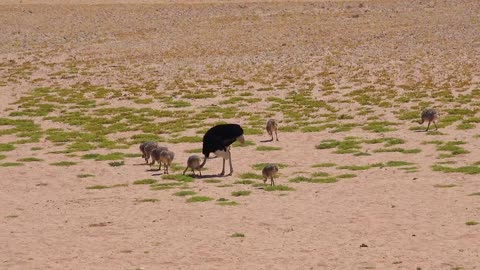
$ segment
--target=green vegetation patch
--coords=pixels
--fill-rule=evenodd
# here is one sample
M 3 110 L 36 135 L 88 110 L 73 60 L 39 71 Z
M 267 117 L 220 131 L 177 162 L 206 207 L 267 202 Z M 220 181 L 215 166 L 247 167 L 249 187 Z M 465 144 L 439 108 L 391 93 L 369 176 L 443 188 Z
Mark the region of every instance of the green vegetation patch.
M 338 164 L 332 163 L 320 163 L 312 165 L 313 168 L 319 168 L 330 167 L 334 167 Z
M 144 199 L 136 200 L 136 202 L 150 202 L 152 203 L 160 201 L 157 199 L 151 198 L 148 198 Z
M 384 164 L 384 166 L 389 167 L 393 167 L 408 166 L 416 164 L 414 163 L 413 163 L 405 161 L 388 161 L 388 162 Z
M 369 122 L 365 125 L 364 125 L 362 129 L 372 132 L 377 133 L 389 132 L 397 130 L 392 127 L 399 125 L 396 123 L 385 121 L 372 121 L 374 122 Z
M 93 177 L 96 175 L 90 174 L 80 174 L 76 176 L 79 178 L 84 178 Z
M 120 152 L 113 152 L 115 153 L 111 153 L 103 155 L 99 155 L 94 159 L 97 161 L 117 160 L 123 160 L 125 154 Z
M 7 151 L 11 151 L 15 149 L 15 146 L 12 144 L 6 143 L 8 144 L 2 143 L 0 143 L 0 151 L 6 152 Z
M 437 151 L 441 151 L 450 152 L 449 154 L 445 155 L 441 155 L 441 157 L 449 157 L 463 154 L 467 154 L 471 152 L 467 150 L 460 146 L 466 144 L 466 142 L 460 141 L 451 141 L 445 143 L 437 144 Z
M 109 162 L 108 164 L 112 167 L 117 167 L 125 165 L 124 161 L 115 161 L 113 162 Z
M 355 137 L 347 137 L 342 140 L 343 141 L 331 140 L 331 139 L 320 141 L 322 142 L 314 147 L 317 149 L 330 149 L 334 148 L 338 149 L 333 153 L 340 154 L 358 153 L 361 149 L 361 145 L 362 141 Z
M 86 187 L 86 189 L 106 189 L 110 188 L 109 186 L 101 185 L 96 185 L 92 186 Z
M 192 149 L 188 149 L 183 152 L 187 153 L 195 153 L 197 154 L 202 153 L 202 148 L 196 148 Z
M 343 166 L 340 166 L 336 168 L 338 169 L 342 169 L 355 171 L 366 170 L 373 168 L 375 166 L 369 165 L 347 165 Z
M 164 190 L 168 190 L 173 189 L 177 186 L 169 185 L 151 185 L 150 188 L 150 190 L 155 191 Z
M 259 146 L 255 149 L 258 151 L 277 151 L 282 149 L 281 147 L 265 146 Z
M 263 179 L 263 176 L 259 174 L 248 172 L 250 173 L 244 173 L 240 175 L 240 178 L 243 179 Z
M 0 167 L 14 167 L 21 166 L 25 165 L 23 163 L 13 162 L 6 162 L 4 163 L 0 163 Z
M 312 173 L 312 177 L 327 177 L 331 174 L 324 172 L 314 172 L 316 173 Z
M 132 183 L 135 185 L 144 185 L 149 184 L 147 185 L 153 184 L 157 182 L 157 180 L 153 179 L 140 179 L 142 180 L 137 180 Z
M 194 180 L 195 179 L 190 176 L 181 174 L 170 174 L 166 175 L 162 175 L 162 179 L 169 180 L 173 180 L 181 182 L 185 182 L 185 183 L 189 182 L 193 182 Z
M 337 182 L 337 179 L 334 177 L 315 178 L 314 178 L 302 176 L 297 176 L 297 177 L 290 179 L 289 182 L 298 183 L 306 182 L 307 183 L 333 183 Z
M 267 191 L 294 191 L 295 189 L 291 187 L 284 185 L 276 185 L 274 186 L 268 186 L 264 187 L 264 190 Z
M 204 180 L 203 181 L 203 182 L 208 183 L 219 183 L 223 181 L 219 179 L 206 179 Z
M 181 191 L 174 193 L 175 196 L 179 196 L 181 197 L 195 195 L 196 193 L 196 192 L 189 190 L 183 190 L 185 191 Z
M 480 174 L 480 166 L 475 165 L 456 167 L 452 167 L 444 166 L 437 164 L 436 164 L 432 166 L 432 169 L 435 171 L 440 171 L 446 173 L 455 173 L 474 174 Z
M 435 184 L 434 187 L 439 188 L 449 188 L 454 187 L 457 185 L 453 184 Z
M 234 206 L 239 205 L 239 203 L 235 201 L 221 201 L 217 202 L 218 205 L 225 206 Z
M 252 184 L 255 182 L 251 180 L 238 180 L 240 181 L 236 181 L 232 184 L 240 184 L 247 185 Z
M 255 142 L 254 142 L 250 140 L 246 140 L 243 144 L 238 141 L 237 141 L 232 145 L 235 147 L 245 147 L 252 146 L 256 145 Z
M 194 196 L 192 197 L 187 199 L 186 202 L 190 203 L 197 202 L 205 202 L 214 200 L 213 198 L 205 196 Z
M 180 136 L 182 137 L 178 137 L 170 139 L 170 140 L 167 142 L 176 144 L 179 143 L 199 143 L 203 141 L 203 138 L 199 136 Z
M 256 170 L 262 170 L 266 165 L 273 164 L 271 163 L 259 163 L 252 165 L 252 168 Z M 280 169 L 288 167 L 288 165 L 280 163 L 273 163 L 278 166 L 279 170 Z
M 396 152 L 406 154 L 413 154 L 420 153 L 421 151 L 421 149 L 416 148 L 412 149 L 396 148 L 378 148 L 380 149 L 376 149 L 372 151 L 376 153 L 393 152 Z
M 353 178 L 357 176 L 356 174 L 343 174 L 335 176 L 337 178 Z
M 405 140 L 399 138 L 387 137 L 386 138 L 382 138 L 368 139 L 363 141 L 364 143 L 371 144 L 376 144 L 383 143 L 385 147 L 387 147 L 395 145 L 404 144 L 405 142 Z
M 235 197 L 243 196 L 247 196 L 251 194 L 251 191 L 243 190 L 239 191 L 235 191 L 230 194 Z
M 27 158 L 22 158 L 17 160 L 17 161 L 24 162 L 38 162 L 43 161 L 42 159 L 34 157 L 25 157 Z
M 76 165 L 77 163 L 78 162 L 66 161 L 62 161 L 60 162 L 50 163 L 50 165 L 57 166 L 67 166 L 65 167 Z

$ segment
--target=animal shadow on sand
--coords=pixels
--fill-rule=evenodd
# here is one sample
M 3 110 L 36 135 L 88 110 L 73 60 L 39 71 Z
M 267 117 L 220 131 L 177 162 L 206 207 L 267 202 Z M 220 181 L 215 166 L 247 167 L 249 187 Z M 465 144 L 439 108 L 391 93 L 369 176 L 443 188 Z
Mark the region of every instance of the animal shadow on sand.
M 201 175 L 203 176 L 197 175 L 189 175 L 190 177 L 198 179 L 213 178 L 229 177 L 227 176 L 229 175 L 210 174 L 212 175 Z
M 147 172 L 156 172 L 158 173 L 153 173 L 152 176 L 157 176 L 165 174 L 162 172 L 164 171 L 160 169 L 156 169 L 150 168 L 152 169 L 148 169 Z

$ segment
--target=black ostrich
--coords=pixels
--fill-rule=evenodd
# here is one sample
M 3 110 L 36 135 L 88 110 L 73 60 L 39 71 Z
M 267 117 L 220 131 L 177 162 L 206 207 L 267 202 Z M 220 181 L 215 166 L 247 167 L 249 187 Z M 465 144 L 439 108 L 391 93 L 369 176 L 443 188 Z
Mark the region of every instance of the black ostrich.
M 233 169 L 231 157 L 230 146 L 233 143 L 237 140 L 244 144 L 244 134 L 243 130 L 240 125 L 236 124 L 221 124 L 213 127 L 208 130 L 205 134 L 203 138 L 203 147 L 202 151 L 204 155 L 204 160 L 200 167 L 201 169 L 205 165 L 207 158 L 209 158 L 210 153 L 214 153 L 215 155 L 223 158 L 223 165 L 221 175 L 225 175 L 225 160 L 228 159 L 230 166 L 230 173 L 227 175 L 232 175 Z

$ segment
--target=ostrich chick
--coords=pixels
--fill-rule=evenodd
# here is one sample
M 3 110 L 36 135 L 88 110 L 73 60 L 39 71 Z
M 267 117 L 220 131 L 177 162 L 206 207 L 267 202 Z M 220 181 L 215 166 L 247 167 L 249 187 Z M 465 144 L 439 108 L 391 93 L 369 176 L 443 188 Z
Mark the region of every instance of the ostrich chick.
M 438 130 L 438 128 L 436 124 L 436 121 L 438 121 L 439 115 L 436 109 L 426 109 L 422 111 L 421 116 L 421 120 L 417 123 L 422 124 L 426 121 L 428 121 L 428 125 L 426 130 L 424 131 L 428 131 L 431 123 L 433 122 L 435 126 L 436 130 Z
M 195 175 L 195 169 L 199 171 L 199 175 L 201 176 L 201 158 L 197 155 L 193 155 L 189 157 L 187 161 L 187 166 L 183 173 L 185 176 L 186 171 L 190 168 L 192 170 L 194 177 Z
M 274 177 L 278 172 L 278 166 L 274 164 L 269 164 L 265 166 L 262 171 L 262 174 L 264 178 L 263 183 L 264 181 L 264 185 L 269 177 L 271 181 L 271 186 L 273 186 L 275 185 L 274 181 Z
M 278 131 L 278 126 L 276 120 L 272 119 L 269 119 L 267 122 L 266 127 L 267 133 L 271 136 L 271 140 L 272 142 L 274 138 L 273 133 L 275 131 L 276 141 L 280 141 L 278 139 L 277 129 Z
M 160 171 L 161 167 L 162 164 L 160 160 L 161 153 L 164 151 L 168 151 L 168 148 L 166 147 L 157 147 L 152 150 L 151 149 L 150 155 L 152 158 L 152 160 L 149 166 L 154 165 L 155 161 L 157 161 L 159 165 L 159 169 Z
M 148 141 L 149 142 L 144 142 L 140 144 L 140 147 L 139 147 L 142 154 L 142 158 L 144 158 L 146 162 L 145 164 L 146 164 L 150 163 L 148 161 L 150 157 L 150 154 L 152 150 L 158 147 L 158 145 L 156 142 Z
M 164 164 L 164 174 L 169 174 L 169 170 L 168 170 L 170 166 L 171 165 L 175 155 L 172 151 L 167 150 L 165 151 L 160 152 L 159 162 L 160 164 L 160 162 Z

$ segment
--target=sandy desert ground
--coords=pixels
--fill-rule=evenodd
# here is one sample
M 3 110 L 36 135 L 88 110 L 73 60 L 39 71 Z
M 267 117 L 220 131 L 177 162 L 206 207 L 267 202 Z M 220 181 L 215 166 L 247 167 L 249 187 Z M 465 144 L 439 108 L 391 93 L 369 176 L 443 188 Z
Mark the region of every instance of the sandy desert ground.
M 195 1 L 5 0 L 0 3 L 0 269 L 359 269 L 480 269 L 480 2 L 476 0 L 440 1 Z M 221 159 L 208 161 L 202 178 L 181 175 L 188 156 L 201 151 L 203 133 L 211 126 L 225 122 L 242 124 L 247 144 L 232 146 L 234 176 L 216 177 L 221 170 Z M 168 176 L 143 163 L 137 146 L 144 140 L 154 140 L 176 152 L 174 167 Z M 439 129 L 422 132 L 427 126 L 416 123 L 423 108 L 433 107 L 440 111 Z M 281 164 L 276 188 L 263 185 L 260 174 L 263 163 Z M 271 117 L 279 120 L 279 141 L 266 142 L 265 122 Z

